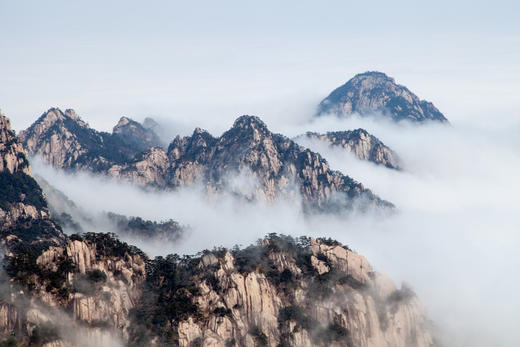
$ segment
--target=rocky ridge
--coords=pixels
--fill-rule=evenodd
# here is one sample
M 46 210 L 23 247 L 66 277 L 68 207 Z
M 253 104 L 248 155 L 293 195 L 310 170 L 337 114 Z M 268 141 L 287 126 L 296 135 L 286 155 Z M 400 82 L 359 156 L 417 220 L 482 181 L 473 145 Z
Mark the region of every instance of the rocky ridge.
M 316 140 L 327 144 L 332 147 L 339 147 L 344 149 L 356 156 L 357 158 L 370 161 L 376 164 L 382 165 L 392 169 L 401 169 L 398 157 L 393 151 L 376 137 L 372 135 L 362 128 L 350 131 L 336 131 L 323 134 L 312 132 L 308 132 L 295 138 L 295 141 Z
M 317 115 L 333 114 L 342 117 L 347 117 L 355 113 L 362 116 L 371 115 L 378 113 L 395 121 L 407 120 L 412 122 L 437 121 L 444 123 L 448 122 L 442 113 L 430 102 L 420 99 L 404 86 L 395 83 L 394 79 L 381 72 L 366 72 L 355 76 L 345 84 L 339 87 L 332 92 L 323 100 L 319 103 Z
M 131 160 L 139 153 L 157 143 L 158 139 L 152 130 L 146 129 L 138 123 L 123 117 L 114 128 L 114 133 L 99 132 L 90 128 L 88 124 L 81 120 L 74 110 L 68 109 L 63 112 L 57 108 L 51 108 L 27 129 L 18 135 L 27 153 L 32 156 L 38 155 L 55 167 L 65 169 L 86 169 L 96 172 L 100 172 L 109 168 L 113 165 Z
M 281 135 L 272 133 L 258 117 L 250 116 L 242 116 L 237 119 L 231 128 L 218 138 L 197 127 L 192 136 L 175 138 L 169 146 L 167 152 L 156 147 L 143 154 L 133 162 L 125 165 L 116 165 L 109 169 L 109 175 L 146 185 L 175 188 L 200 182 L 213 190 L 229 189 L 250 199 L 261 197 L 269 201 L 284 195 L 301 195 L 305 206 L 324 210 L 333 209 L 338 210 L 351 208 L 355 201 L 365 205 L 391 207 L 389 203 L 382 200 L 361 184 L 341 173 L 330 169 L 327 162 L 318 154 L 298 145 L 292 140 Z M 239 175 L 245 171 L 245 176 L 254 178 L 253 186 L 248 185 L 247 189 L 232 184 L 241 180 L 232 174 Z
M 126 117 L 122 117 L 113 129 L 113 134 L 119 136 L 123 143 L 132 148 L 135 148 L 136 152 L 141 152 L 152 147 L 161 147 L 161 142 L 158 136 L 152 128 L 154 127 L 152 119 L 146 118 L 144 123 L 141 124 Z
M 386 277 L 373 271 L 366 259 L 333 240 L 301 238 L 297 239 L 271 234 L 256 245 L 243 249 L 207 251 L 197 258 L 177 258 L 157 259 L 150 266 L 148 281 L 144 293 L 156 293 L 146 305 L 137 305 L 131 341 L 138 344 L 156 341 L 160 344 L 174 343 L 180 346 L 360 346 L 434 346 L 435 342 L 430 331 L 430 325 L 417 298 L 411 289 L 405 284 L 399 289 Z M 145 322 L 158 321 L 160 316 L 163 323 L 151 326 Z
M 259 199 L 272 200 L 282 196 L 302 196 L 305 209 L 333 210 L 338 211 L 351 209 L 354 203 L 364 208 L 369 206 L 390 207 L 390 203 L 382 200 L 361 184 L 341 173 L 330 169 L 326 161 L 318 154 L 302 147 L 284 136 L 272 133 L 258 117 L 250 116 L 239 117 L 230 129 L 217 138 L 197 127 L 192 136 L 182 137 L 178 136 L 171 142 L 167 150 L 159 147 L 153 147 L 132 156 L 126 156 L 117 150 L 117 158 L 108 159 L 111 152 L 108 145 L 96 146 L 96 150 L 91 150 L 88 142 L 83 146 L 84 137 L 77 134 L 87 131 L 85 123 L 80 121 L 76 126 L 70 125 L 74 118 L 54 109 L 46 114 L 21 135 L 28 152 L 39 155 L 55 167 L 69 169 L 86 169 L 129 181 L 142 186 L 164 189 L 174 189 L 201 183 L 210 193 L 228 190 L 249 200 Z M 88 134 L 97 138 L 105 136 L 88 128 Z M 120 128 L 130 123 L 122 119 Z M 70 124 L 65 127 L 50 124 L 66 124 Z M 108 143 L 106 139 L 95 143 Z M 84 129 L 76 134 L 73 130 Z M 65 118 L 57 122 L 51 120 Z M 248 180 L 243 184 L 236 184 Z

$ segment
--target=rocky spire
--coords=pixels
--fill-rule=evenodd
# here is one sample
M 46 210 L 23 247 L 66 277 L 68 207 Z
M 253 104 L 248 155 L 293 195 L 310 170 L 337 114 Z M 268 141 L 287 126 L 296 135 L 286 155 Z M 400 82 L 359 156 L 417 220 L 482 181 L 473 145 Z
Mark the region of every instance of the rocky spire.
M 137 152 L 141 152 L 152 147 L 160 146 L 161 142 L 157 134 L 151 128 L 146 128 L 139 123 L 127 117 L 123 116 L 113 129 L 113 134 L 121 139 L 123 143 L 132 148 Z
M 15 133 L 11 128 L 10 121 L 7 117 L 0 113 L 0 172 L 6 171 L 12 174 L 19 172 L 29 175 L 31 175 L 31 171 L 23 150 L 23 146 L 16 137 Z
M 16 244 L 20 239 L 32 243 L 46 242 L 50 241 L 55 242 L 63 238 L 63 234 L 49 218 L 47 203 L 40 188 L 31 175 L 31 170 L 22 146 L 11 127 L 8 118 L 0 114 L 0 243 L 7 246 Z

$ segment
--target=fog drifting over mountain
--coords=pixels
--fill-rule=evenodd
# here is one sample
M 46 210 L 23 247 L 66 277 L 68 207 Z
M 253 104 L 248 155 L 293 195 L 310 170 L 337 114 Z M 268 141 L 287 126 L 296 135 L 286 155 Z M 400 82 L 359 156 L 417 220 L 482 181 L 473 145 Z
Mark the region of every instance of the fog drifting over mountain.
M 391 170 L 360 160 L 340 149 L 329 148 L 319 143 L 308 142 L 303 144 L 324 155 L 333 169 L 341 170 L 397 206 L 397 213 L 388 217 L 357 214 L 348 217 L 304 216 L 295 201 L 281 201 L 271 204 L 261 202 L 245 203 L 229 194 L 208 199 L 199 187 L 186 188 L 176 192 L 146 192 L 130 185 L 82 173 L 70 176 L 33 161 L 33 169 L 80 206 L 91 211 L 112 211 L 159 221 L 172 218 L 192 228 L 179 245 L 162 247 L 160 242 L 141 246 L 150 254 L 191 253 L 216 246 L 246 245 L 271 232 L 299 235 L 334 237 L 369 258 L 377 270 L 389 274 L 396 280 L 405 280 L 411 284 L 427 307 L 433 321 L 438 325 L 447 346 L 512 346 L 520 343 L 520 334 L 515 327 L 520 318 L 520 281 L 514 275 L 520 263 L 519 247 L 520 211 L 518 200 L 520 193 L 520 147 L 517 135 L 520 129 L 514 118 L 490 125 L 486 122 L 476 121 L 445 126 L 434 124 L 415 126 L 405 123 L 388 123 L 379 119 L 353 118 L 345 120 L 327 117 L 297 125 L 281 122 L 267 124 L 274 130 L 292 136 L 308 131 L 346 130 L 363 127 L 395 150 L 403 161 L 404 171 Z M 249 177 L 232 178 L 245 190 L 249 185 Z

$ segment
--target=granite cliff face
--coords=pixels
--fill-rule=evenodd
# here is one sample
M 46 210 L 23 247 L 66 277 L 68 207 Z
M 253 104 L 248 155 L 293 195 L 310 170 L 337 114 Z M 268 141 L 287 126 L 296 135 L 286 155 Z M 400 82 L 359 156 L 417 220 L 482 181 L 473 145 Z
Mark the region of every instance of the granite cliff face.
M 295 138 L 295 141 L 317 140 L 327 144 L 330 146 L 343 148 L 354 155 L 358 158 L 363 160 L 367 160 L 377 164 L 383 165 L 392 169 L 400 169 L 399 159 L 395 153 L 377 138 L 363 129 L 357 129 L 352 131 L 342 131 L 328 132 L 325 134 L 320 134 L 312 132 L 308 132 Z
M 93 345 L 105 339 L 105 331 L 123 329 L 128 322 L 128 313 L 140 295 L 138 287 L 145 275 L 144 266 L 146 257 L 138 250 L 116 240 L 110 235 L 88 233 L 82 237 L 70 238 L 63 234 L 59 225 L 51 218 L 46 200 L 37 182 L 33 179 L 30 168 L 21 144 L 10 127 L 9 119 L 0 114 L 0 254 L 2 258 L 2 268 L 0 272 L 0 341 L 9 345 L 77 346 L 86 344 L 76 339 L 92 339 Z
M 174 344 L 182 346 L 354 346 L 434 346 L 435 342 L 430 331 L 430 325 L 413 291 L 406 284 L 399 289 L 386 277 L 373 271 L 366 259 L 334 241 L 303 238 L 297 239 L 272 234 L 258 244 L 245 249 L 206 251 L 198 258 L 176 258 L 158 259 L 149 265 L 147 284 L 143 294 L 152 299 L 135 307 L 136 319 L 132 328 L 131 343 L 148 345 Z M 150 321 L 161 322 L 152 326 Z
M 29 155 L 38 155 L 55 167 L 66 169 L 86 169 L 97 172 L 106 170 L 115 164 L 131 160 L 139 153 L 157 143 L 158 139 L 152 130 L 146 129 L 138 123 L 123 117 L 114 128 L 114 134 L 96 131 L 78 117 L 74 110 L 69 109 L 64 112 L 56 108 L 51 108 L 26 130 L 20 133 L 19 137 L 23 144 L 26 151 Z
M 130 322 L 130 311 L 141 297 L 141 290 L 145 277 L 145 268 L 146 256 L 135 248 L 120 242 L 109 235 L 88 233 L 81 237 L 77 236 L 68 239 L 59 245 L 51 246 L 38 252 L 32 248 L 21 248 L 10 254 L 4 260 L 4 267 L 7 278 L 8 288 L 3 288 L 0 299 L 0 338 L 20 346 L 34 345 L 57 346 L 112 346 L 123 345 L 123 341 L 128 338 L 128 329 Z
M 442 113 L 430 102 L 422 100 L 405 87 L 395 83 L 394 79 L 380 72 L 365 72 L 354 77 L 345 84 L 336 89 L 319 104 L 317 115 L 334 114 L 340 117 L 347 117 L 352 114 L 356 113 L 362 116 L 373 114 L 377 112 L 395 121 L 406 120 L 416 122 L 420 122 L 428 120 L 443 122 L 448 122 Z
M 105 334 L 122 344 L 137 346 L 281 346 L 403 346 L 436 346 L 430 324 L 418 299 L 407 284 L 397 288 L 390 279 L 374 271 L 366 259 L 331 239 L 294 238 L 271 234 L 257 244 L 243 249 L 205 251 L 195 257 L 171 255 L 150 260 L 138 250 L 120 242 L 108 235 L 88 233 L 81 237 L 77 235 L 59 247 L 54 246 L 44 251 L 28 266 L 26 253 L 20 252 L 10 257 L 5 269 L 17 285 L 23 285 L 40 304 L 27 303 L 25 309 L 13 303 L 0 302 L 0 332 L 5 336 L 14 331 L 21 346 L 35 338 L 35 331 L 41 331 L 39 338 L 60 346 L 77 346 L 77 336 L 71 336 L 67 329 L 84 329 L 82 336 Z M 15 291 L 15 296 L 23 296 L 23 292 Z M 63 323 L 55 317 L 70 320 Z

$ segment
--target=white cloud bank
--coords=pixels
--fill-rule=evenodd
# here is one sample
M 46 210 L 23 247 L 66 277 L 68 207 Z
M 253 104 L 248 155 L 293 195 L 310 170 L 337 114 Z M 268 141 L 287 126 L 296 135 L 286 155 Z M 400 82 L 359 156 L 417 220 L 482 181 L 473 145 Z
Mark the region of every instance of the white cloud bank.
M 324 118 L 297 126 L 296 122 L 268 124 L 275 130 L 293 136 L 308 130 L 318 131 L 365 128 L 395 150 L 404 162 L 405 171 L 399 172 L 358 160 L 349 154 L 313 143 L 307 145 L 323 154 L 331 166 L 360 181 L 383 198 L 393 202 L 398 208 L 398 213 L 390 217 L 382 218 L 366 215 L 337 218 L 326 216 L 303 217 L 298 204 L 292 201 L 279 201 L 273 204 L 256 203 L 246 204 L 229 196 L 221 199 L 206 199 L 198 189 L 184 189 L 178 192 L 147 193 L 132 186 L 84 174 L 69 176 L 36 164 L 33 170 L 61 190 L 80 206 L 94 212 L 103 210 L 155 220 L 174 219 L 193 228 L 182 242 L 166 249 L 159 244 L 146 250 L 155 254 L 176 253 L 191 253 L 216 246 L 246 245 L 270 232 L 300 235 L 333 237 L 365 255 L 378 271 L 391 275 L 396 281 L 405 280 L 413 286 L 428 309 L 432 319 L 438 325 L 446 346 L 516 346 L 520 344 L 520 332 L 516 327 L 520 319 L 520 280 L 517 273 L 520 263 L 520 140 L 520 124 L 515 121 L 489 124 L 470 122 L 453 126 L 393 124 L 367 119 L 354 118 L 341 121 L 334 118 Z

